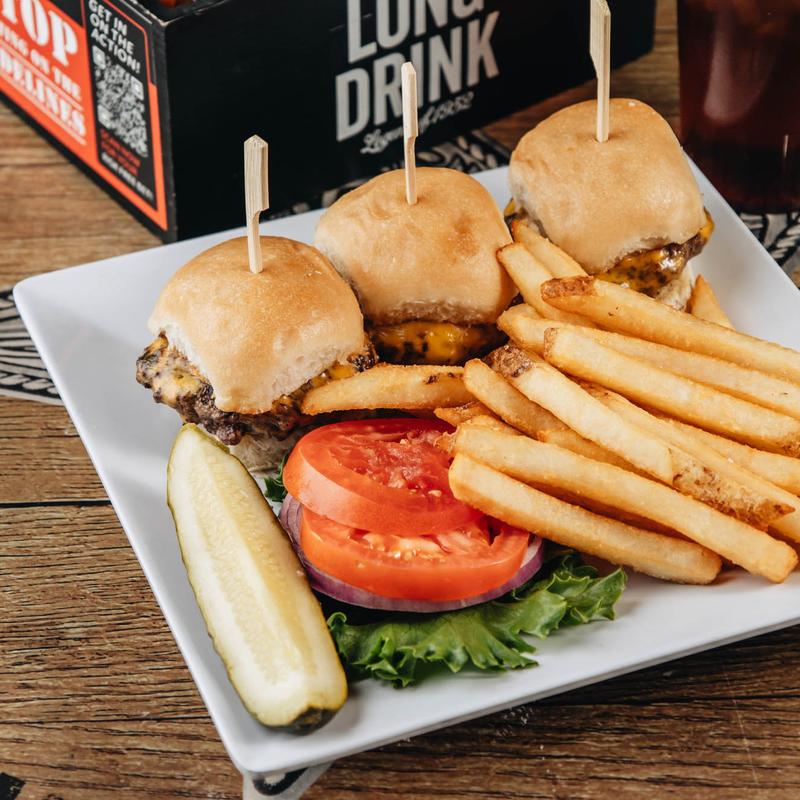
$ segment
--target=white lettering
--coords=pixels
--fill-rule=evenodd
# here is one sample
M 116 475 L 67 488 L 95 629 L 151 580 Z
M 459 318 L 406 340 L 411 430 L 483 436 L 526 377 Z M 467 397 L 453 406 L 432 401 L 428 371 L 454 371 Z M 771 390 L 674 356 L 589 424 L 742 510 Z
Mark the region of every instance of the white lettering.
M 370 111 L 369 104 L 369 90 L 370 78 L 366 70 L 362 68 L 355 68 L 336 76 L 336 104 L 337 126 L 337 141 L 342 141 L 362 131 L 368 123 Z M 354 110 L 351 106 L 351 85 L 355 91 Z
M 453 12 L 456 17 L 463 19 L 479 11 L 483 10 L 484 6 L 484 0 L 453 0 Z
M 38 68 L 44 73 L 49 75 L 50 71 L 50 67 L 49 60 L 36 49 L 32 49 L 29 56 L 32 64 Z
M 419 36 L 423 34 L 427 31 L 427 9 L 429 8 L 435 24 L 437 28 L 443 27 L 448 21 L 447 0 L 416 0 L 415 7 L 415 15 L 414 32 L 415 36 Z
M 410 0 L 394 0 L 397 17 L 395 31 L 390 30 L 391 18 L 390 0 L 378 0 L 376 15 L 377 43 L 383 48 L 388 50 L 396 47 L 402 43 L 410 32 Z
M 82 113 L 67 96 L 62 96 L 46 77 L 41 77 L 27 64 L 7 51 L 4 46 L 0 46 L 0 71 L 57 123 L 65 130 L 76 138 L 83 142 L 86 132 L 86 123 Z
M 18 21 L 16 14 L 16 8 L 14 0 L 2 0 L 2 14 L 12 23 L 17 23 Z
M 401 67 L 405 60 L 404 56 L 399 53 L 391 53 L 375 61 L 374 65 L 373 110 L 373 122 L 377 125 L 383 124 L 388 118 L 387 104 L 391 105 L 393 116 L 399 116 L 402 112 L 401 87 Z
M 500 73 L 494 55 L 490 40 L 499 15 L 499 11 L 494 11 L 488 15 L 481 31 L 481 20 L 477 19 L 470 21 L 467 26 L 468 43 L 467 48 L 467 86 L 475 86 L 480 80 L 480 65 L 482 61 L 487 78 L 494 78 Z
M 42 46 L 48 43 L 49 39 L 49 29 L 47 20 L 47 16 L 43 7 L 39 0 L 21 0 L 21 17 L 26 30 L 35 43 Z
M 417 42 L 411 46 L 411 52 L 410 59 L 418 76 L 425 76 L 424 75 L 425 63 L 424 42 Z M 418 83 L 417 102 L 418 109 L 422 107 L 425 101 L 424 81 L 421 77 Z
M 69 24 L 52 10 L 49 13 L 52 38 L 52 54 L 55 59 L 65 66 L 69 66 L 69 55 L 75 55 L 78 51 L 78 41 L 75 33 L 73 29 Z
M 30 49 L 27 40 L 17 34 L 15 30 L 5 23 L 0 20 L 0 39 L 7 43 L 23 56 L 28 57 Z
M 449 55 L 440 34 L 430 38 L 429 49 L 429 91 L 428 98 L 429 102 L 437 102 L 442 96 L 441 77 L 444 76 L 450 91 L 455 93 L 461 90 L 462 40 L 462 29 L 458 27 L 450 30 L 450 50 Z
M 361 0 L 348 0 L 347 11 L 347 31 L 348 53 L 348 63 L 351 64 L 369 56 L 374 55 L 377 51 L 377 43 L 373 41 L 367 44 L 362 44 L 361 4 Z
M 350 68 L 335 78 L 337 140 L 342 141 L 363 133 L 366 148 L 379 147 L 375 142 L 389 143 L 395 132 L 382 129 L 388 121 L 399 118 L 402 111 L 400 69 L 406 58 L 413 63 L 418 75 L 417 104 L 421 110 L 420 131 L 424 120 L 430 125 L 472 106 L 474 93 L 465 90 L 500 74 L 492 43 L 500 11 L 483 11 L 486 0 L 369 0 L 347 0 L 347 52 L 349 63 L 360 60 L 364 65 L 358 68 Z M 459 107 L 455 108 L 454 94 L 461 98 Z M 90 8 L 99 0 L 87 0 Z

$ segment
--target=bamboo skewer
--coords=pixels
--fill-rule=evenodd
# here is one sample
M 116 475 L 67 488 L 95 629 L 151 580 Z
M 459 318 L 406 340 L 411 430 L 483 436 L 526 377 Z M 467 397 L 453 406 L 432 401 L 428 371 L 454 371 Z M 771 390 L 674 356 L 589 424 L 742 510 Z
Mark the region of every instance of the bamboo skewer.
M 418 135 L 417 97 L 416 72 L 411 62 L 405 62 L 401 70 L 403 121 L 405 182 L 406 186 L 406 200 L 409 205 L 417 204 L 415 149 L 415 142 Z
M 246 224 L 247 228 L 249 266 L 252 273 L 260 273 L 263 266 L 262 262 L 259 220 L 261 212 L 269 208 L 268 167 L 268 143 L 255 134 L 244 142 L 244 148 Z
M 590 39 L 590 53 L 597 78 L 597 114 L 596 137 L 598 143 L 607 141 L 609 133 L 610 66 L 610 49 L 611 15 L 606 0 L 591 0 Z

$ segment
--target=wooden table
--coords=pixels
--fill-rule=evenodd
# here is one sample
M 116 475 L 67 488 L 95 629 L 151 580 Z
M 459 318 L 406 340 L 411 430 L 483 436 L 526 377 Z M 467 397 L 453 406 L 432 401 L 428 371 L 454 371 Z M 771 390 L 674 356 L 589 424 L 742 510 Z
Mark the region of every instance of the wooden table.
M 26 782 L 19 800 L 137 800 L 181 797 L 227 799 L 240 798 L 241 780 L 225 754 L 188 672 L 73 426 L 63 409 L 21 400 L 0 400 L 0 769 Z M 308 794 L 309 798 L 571 798 L 800 798 L 800 629 L 789 629 L 353 757 L 336 764 Z M 0 112 L 0 287 L 37 273 L 152 246 L 158 241 L 5 108 Z M 659 5 L 655 52 L 613 75 L 614 94 L 640 97 L 677 122 L 677 65 L 674 3 L 664 0 Z M 562 105 L 592 95 L 590 84 L 491 125 L 489 132 L 510 146 L 538 120 Z

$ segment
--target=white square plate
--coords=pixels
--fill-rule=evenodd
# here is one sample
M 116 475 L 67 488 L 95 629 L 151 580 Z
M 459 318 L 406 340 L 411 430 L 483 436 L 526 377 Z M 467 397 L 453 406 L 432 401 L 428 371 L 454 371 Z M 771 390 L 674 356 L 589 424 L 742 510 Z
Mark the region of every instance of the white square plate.
M 144 325 L 161 288 L 172 273 L 195 254 L 240 231 L 217 234 L 31 278 L 15 287 L 18 307 L 90 455 L 230 755 L 240 769 L 253 774 L 293 769 L 329 760 L 732 641 L 800 622 L 800 574 L 794 574 L 781 586 L 736 571 L 709 587 L 683 587 L 634 576 L 618 605 L 618 620 L 569 629 L 537 644 L 539 667 L 498 675 L 467 673 L 427 680 L 421 686 L 398 691 L 372 681 L 355 684 L 346 705 L 330 723 L 306 737 L 270 730 L 257 723 L 241 704 L 210 641 L 184 570 L 165 497 L 165 466 L 170 447 L 180 423 L 175 412 L 154 402 L 134 380 L 134 362 L 150 338 Z M 707 207 L 716 221 L 716 232 L 694 264 L 710 280 L 735 325 L 741 330 L 800 349 L 800 293 L 708 182 L 698 174 Z M 311 242 L 319 211 L 263 224 L 262 231 Z M 502 207 L 507 198 L 505 167 L 477 175 Z

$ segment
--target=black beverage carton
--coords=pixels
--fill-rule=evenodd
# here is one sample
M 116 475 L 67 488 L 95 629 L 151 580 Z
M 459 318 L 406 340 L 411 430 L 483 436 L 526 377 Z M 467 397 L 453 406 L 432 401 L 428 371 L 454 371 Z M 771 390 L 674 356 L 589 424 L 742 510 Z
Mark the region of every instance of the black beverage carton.
M 6 102 L 164 240 L 173 240 L 244 224 L 242 141 L 256 132 L 270 143 L 270 197 L 272 210 L 280 211 L 334 186 L 373 174 L 402 156 L 400 69 L 406 59 L 414 62 L 418 81 L 420 147 L 428 147 L 485 124 L 585 80 L 593 74 L 588 52 L 589 0 L 197 0 L 175 7 L 134 0 L 0 0 L 0 89 Z M 655 0 L 609 0 L 613 17 L 612 64 L 619 65 L 646 53 L 652 46 Z

